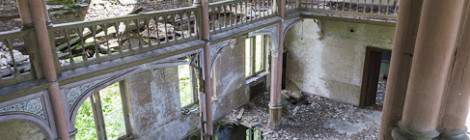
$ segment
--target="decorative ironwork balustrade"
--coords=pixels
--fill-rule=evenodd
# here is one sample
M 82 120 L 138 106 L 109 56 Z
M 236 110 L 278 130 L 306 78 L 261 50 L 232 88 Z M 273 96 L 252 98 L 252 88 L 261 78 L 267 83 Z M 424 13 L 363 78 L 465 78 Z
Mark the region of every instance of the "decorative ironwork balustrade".
M 286 12 L 289 12 L 297 10 L 300 6 L 300 0 L 285 0 L 285 5 L 286 5 L 285 9 L 286 7 Z
M 336 17 L 356 19 L 371 20 L 392 21 L 396 20 L 397 13 L 398 9 L 398 0 L 301 0 L 301 6 L 302 10 L 312 12 L 319 15 Z
M 51 28 L 55 42 L 56 53 L 62 70 L 68 70 L 72 69 L 128 56 L 174 44 L 187 42 L 198 38 L 198 32 L 196 26 L 196 7 L 189 7 L 178 9 L 146 13 L 113 18 L 93 21 L 87 21 L 59 24 L 55 25 Z
M 34 79 L 34 76 L 32 64 L 32 58 L 31 56 L 32 50 L 25 45 L 25 39 L 29 38 L 32 30 L 13 30 L 11 31 L 0 32 L 0 85 L 6 85 L 15 84 L 20 82 Z
M 181 44 L 201 39 L 200 35 L 202 27 L 201 17 L 203 9 L 199 4 L 193 6 L 167 10 L 150 12 L 90 21 L 82 21 L 56 24 L 49 27 L 50 38 L 53 42 L 53 51 L 61 71 L 67 71 L 116 60 L 154 50 L 164 48 L 171 45 Z M 34 29 L 29 29 L 0 32 L 0 88 L 26 81 L 41 78 L 40 66 L 35 39 Z M 300 12 L 304 14 L 313 14 L 317 16 L 332 16 L 342 18 L 348 18 L 364 20 L 395 21 L 398 7 L 397 0 L 285 0 L 285 13 Z M 257 22 L 272 17 L 279 16 L 277 4 L 282 1 L 266 0 L 228 0 L 224 1 L 214 0 L 208 7 L 209 23 L 209 30 L 212 35 Z
M 222 1 L 209 4 L 209 15 L 210 33 L 219 33 L 238 26 L 247 24 L 266 18 L 275 16 L 273 4 L 273 0 L 235 0 L 231 1 Z

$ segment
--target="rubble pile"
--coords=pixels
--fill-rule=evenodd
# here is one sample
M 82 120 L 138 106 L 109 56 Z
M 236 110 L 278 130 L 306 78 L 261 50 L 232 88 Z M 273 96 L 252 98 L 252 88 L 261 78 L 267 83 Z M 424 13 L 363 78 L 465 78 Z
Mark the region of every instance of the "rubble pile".
M 373 140 L 378 139 L 378 134 L 380 125 L 380 119 L 381 113 L 378 111 L 367 109 L 363 109 L 347 104 L 341 103 L 317 96 L 306 96 L 307 103 L 293 105 L 295 104 L 287 103 L 284 108 L 282 124 L 280 129 L 276 131 L 271 130 L 267 126 L 269 116 L 268 107 L 269 97 L 267 92 L 263 97 L 256 98 L 249 104 L 238 110 L 234 110 L 232 114 L 228 115 L 223 121 L 246 126 L 251 128 L 255 127 L 260 128 L 263 132 L 263 138 L 269 140 L 323 140 Z M 240 118 L 240 110 L 243 110 L 243 114 Z
M 0 78 L 7 77 L 13 75 L 15 71 L 14 70 L 14 65 L 16 65 L 18 70 L 18 72 L 22 73 L 30 71 L 31 67 L 30 65 L 29 56 L 24 54 L 17 50 L 13 49 L 10 52 L 10 49 L 5 46 L 1 41 L 0 43 Z M 13 60 L 14 57 L 14 62 Z

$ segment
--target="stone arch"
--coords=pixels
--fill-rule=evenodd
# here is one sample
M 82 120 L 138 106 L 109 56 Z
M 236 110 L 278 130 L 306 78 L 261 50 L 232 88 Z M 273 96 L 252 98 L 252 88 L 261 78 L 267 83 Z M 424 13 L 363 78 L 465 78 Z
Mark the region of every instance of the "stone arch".
M 300 21 L 302 21 L 302 18 L 290 18 L 292 19 L 288 19 L 283 22 L 282 27 L 284 36 L 281 38 L 277 37 L 278 31 L 279 31 L 276 27 L 276 25 L 273 25 L 262 29 L 254 32 L 249 33 L 249 36 L 264 35 L 265 35 L 269 36 L 272 40 L 273 42 L 277 42 L 279 38 L 285 40 L 286 35 L 289 30 L 293 27 Z M 276 48 L 276 44 L 275 45 L 274 43 L 272 47 Z M 287 42 L 284 42 L 284 46 L 285 44 Z
M 68 125 L 69 135 L 72 136 L 78 131 L 75 127 L 75 121 L 77 113 L 80 108 L 85 100 L 94 92 L 104 88 L 114 83 L 122 80 L 126 77 L 132 74 L 141 70 L 143 68 L 137 67 L 113 73 L 100 77 L 94 78 L 76 83 L 66 85 L 62 91 L 66 99 L 66 107 L 69 126 Z
M 74 104 L 74 105 L 70 107 L 70 112 L 71 112 L 69 117 L 70 121 L 70 124 L 74 131 L 75 131 L 75 121 L 77 113 L 80 108 L 83 104 L 83 103 L 87 98 L 91 96 L 91 94 L 95 92 L 105 88 L 111 85 L 112 84 L 122 80 L 127 76 L 133 73 L 134 73 L 132 69 L 130 72 L 127 72 L 114 75 L 98 83 L 92 87 L 89 88 L 84 91 L 83 92 L 78 98 L 78 99 Z
M 300 21 L 304 20 L 300 18 L 292 18 L 294 19 L 289 19 L 284 22 L 284 24 L 283 28 L 284 34 L 287 34 L 289 30 L 293 27 L 294 27 L 294 25 Z
M 86 99 L 91 96 L 92 93 L 107 87 L 108 86 L 119 81 L 121 81 L 127 77 L 133 74 L 147 70 L 161 67 L 166 65 L 171 62 L 175 61 L 180 57 L 192 54 L 199 53 L 199 49 L 198 51 L 194 51 L 186 53 L 183 55 L 179 55 L 171 57 L 156 61 L 151 64 L 146 64 L 124 70 L 117 72 L 111 73 L 104 76 L 93 78 L 83 81 L 66 85 L 61 89 L 67 101 L 66 105 L 68 121 L 69 121 L 69 132 L 71 136 L 76 133 L 75 122 L 76 116 L 78 111 Z
M 50 125 L 51 127 L 45 122 L 37 116 L 35 115 L 22 112 L 9 112 L 7 113 L 0 114 L 0 123 L 2 123 L 10 121 L 24 121 L 29 122 L 35 125 L 41 130 L 42 134 L 44 134 L 46 138 L 52 140 L 57 139 L 57 137 L 56 133 L 51 129 L 55 129 L 56 128 L 50 128 L 55 126 L 54 125 Z

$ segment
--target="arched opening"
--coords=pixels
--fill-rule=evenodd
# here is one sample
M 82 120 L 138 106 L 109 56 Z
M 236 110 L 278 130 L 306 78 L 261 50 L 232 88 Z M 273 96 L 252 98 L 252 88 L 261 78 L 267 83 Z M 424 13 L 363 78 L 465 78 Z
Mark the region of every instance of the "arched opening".
M 10 140 L 46 140 L 48 139 L 48 135 L 44 133 L 40 126 L 30 121 L 23 120 L 19 120 L 13 119 L 15 120 L 11 120 L 0 122 L 0 135 L 1 139 Z
M 101 138 L 110 139 L 116 139 L 124 137 L 127 137 L 129 133 L 128 129 L 129 125 L 127 125 L 128 119 L 126 115 L 127 110 L 125 93 L 124 82 L 117 82 L 107 87 L 97 91 L 93 92 L 87 97 L 83 100 L 82 104 L 78 110 L 76 114 L 75 121 L 75 128 L 77 129 L 77 133 L 75 135 L 76 140 L 86 140 L 103 139 Z

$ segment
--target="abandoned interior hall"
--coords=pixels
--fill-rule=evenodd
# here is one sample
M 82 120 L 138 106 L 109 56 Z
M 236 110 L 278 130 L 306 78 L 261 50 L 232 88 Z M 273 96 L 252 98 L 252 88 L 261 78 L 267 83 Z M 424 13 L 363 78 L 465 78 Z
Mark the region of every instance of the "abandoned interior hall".
M 0 0 L 0 140 L 470 140 L 470 72 L 470 0 Z

